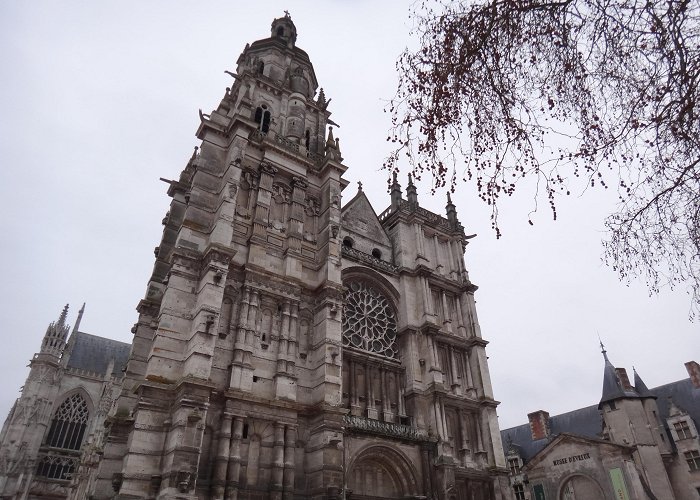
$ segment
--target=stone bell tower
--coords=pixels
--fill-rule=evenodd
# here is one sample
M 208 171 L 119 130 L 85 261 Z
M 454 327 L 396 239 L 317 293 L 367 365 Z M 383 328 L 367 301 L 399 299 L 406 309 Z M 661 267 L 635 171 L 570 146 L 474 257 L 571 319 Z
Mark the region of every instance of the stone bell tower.
M 341 193 L 347 184 L 338 138 L 334 138 L 328 102 L 307 54 L 296 46 L 297 29 L 288 14 L 272 22 L 270 37 L 248 44 L 238 59 L 233 83 L 211 114 L 201 113 L 197 137 L 202 140 L 177 180 L 166 180 L 171 203 L 145 297 L 138 305 L 139 317 L 121 394 L 109 419 L 94 498 L 269 499 L 342 499 L 353 493 L 368 498 L 500 499 L 505 469 L 484 347 L 474 309 L 473 292 L 461 259 L 467 240 L 451 201 L 444 218 L 419 207 L 415 185 L 409 184 L 405 201 L 395 180 L 390 206 L 379 218 L 361 191 L 341 209 Z
M 326 497 L 340 490 L 342 413 L 339 407 L 341 376 L 340 350 L 342 291 L 339 263 L 340 194 L 346 183 L 339 144 L 328 127 L 330 112 L 307 53 L 295 46 L 297 30 L 288 14 L 272 22 L 270 37 L 247 45 L 238 59 L 233 83 L 211 114 L 201 113 L 197 137 L 202 140 L 177 180 L 165 180 L 172 203 L 163 221 L 164 231 L 145 298 L 138 304 L 139 320 L 133 327 L 134 343 L 121 396 L 109 421 L 96 498 L 140 498 L 231 498 L 263 493 L 266 498 L 291 499 L 296 487 L 312 498 Z M 294 474 L 305 463 L 304 478 Z

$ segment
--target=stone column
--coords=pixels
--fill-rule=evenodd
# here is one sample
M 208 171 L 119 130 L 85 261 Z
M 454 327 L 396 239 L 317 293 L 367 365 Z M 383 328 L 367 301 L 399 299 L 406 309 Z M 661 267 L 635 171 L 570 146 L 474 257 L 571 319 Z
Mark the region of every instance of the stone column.
M 351 414 L 355 416 L 359 416 L 361 414 L 361 410 L 359 398 L 361 389 L 357 383 L 357 363 L 350 357 L 350 369 L 352 385 L 351 394 Z
M 295 458 L 297 435 L 297 430 L 295 426 L 287 426 L 285 434 L 284 468 L 283 480 L 284 490 L 284 500 L 293 500 L 294 496 L 295 468 Z
M 219 433 L 218 452 L 216 457 L 213 486 L 213 493 L 214 499 L 219 500 L 224 499 L 226 481 L 229 459 L 232 421 L 233 415 L 225 409 Z
M 451 371 L 452 383 L 451 387 L 453 391 L 457 392 L 461 386 L 458 375 L 457 366 L 454 350 L 451 344 L 448 348 L 448 352 L 450 364 Z
M 286 363 L 287 357 L 288 344 L 290 325 L 290 305 L 289 301 L 284 301 L 282 308 L 282 319 L 281 330 L 278 342 L 277 359 L 277 372 L 279 373 L 287 371 Z
M 278 422 L 274 426 L 274 437 L 273 456 L 271 476 L 271 493 L 270 498 L 273 500 L 280 500 L 282 496 L 283 486 L 284 460 L 284 444 L 285 446 L 284 425 Z
M 250 288 L 246 286 L 243 291 L 242 295 L 242 299 L 241 306 L 239 313 L 239 319 L 238 323 L 237 334 L 235 340 L 235 346 L 238 350 L 242 346 L 239 344 L 244 344 L 246 335 L 245 331 L 247 327 L 247 319 L 249 306 L 250 296 Z
M 241 445 L 242 433 L 244 422 L 243 418 L 235 415 L 233 423 L 233 429 L 231 441 L 226 484 L 226 500 L 236 500 L 238 491 L 241 462 Z
M 365 363 L 366 379 L 366 390 L 367 412 L 367 417 L 371 419 L 378 419 L 378 413 L 375 407 L 374 396 L 374 391 L 372 381 L 372 377 L 371 368 L 369 364 Z
M 298 337 L 299 331 L 299 325 L 298 316 L 299 306 L 298 302 L 292 302 L 291 306 L 289 335 L 287 357 L 288 367 L 288 371 L 292 371 L 296 363 L 298 355 L 298 347 L 299 341 Z
M 292 207 L 289 222 L 289 226 L 287 243 L 288 247 L 287 251 L 301 253 L 301 243 L 303 236 L 304 205 L 308 183 L 303 179 L 295 176 L 292 181 L 293 190 L 291 199 Z
M 440 257 L 439 246 L 440 246 L 437 234 L 433 235 L 433 240 L 434 252 L 435 260 L 434 258 L 435 269 L 438 274 L 444 274 L 443 270 L 444 268 L 442 261 Z
M 253 346 L 254 342 L 256 327 L 258 317 L 259 301 L 259 291 L 255 288 L 251 289 L 251 294 L 248 312 L 245 343 L 249 346 Z
M 451 333 L 452 329 L 451 325 L 452 321 L 449 309 L 445 292 L 441 291 L 440 293 L 443 306 L 443 325 L 447 331 Z
M 460 295 L 456 296 L 454 301 L 456 309 L 457 323 L 457 331 L 460 336 L 467 337 L 467 333 L 466 329 L 464 325 L 464 320 L 463 313 L 461 305 L 461 300 Z

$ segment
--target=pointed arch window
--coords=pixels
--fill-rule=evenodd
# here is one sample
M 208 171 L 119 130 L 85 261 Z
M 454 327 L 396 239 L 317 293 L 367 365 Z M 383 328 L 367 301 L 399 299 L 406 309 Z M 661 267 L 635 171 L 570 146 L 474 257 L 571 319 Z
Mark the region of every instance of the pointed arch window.
M 50 429 L 46 439 L 46 445 L 50 447 L 71 450 L 80 450 L 87 425 L 89 416 L 88 406 L 84 398 L 79 394 L 74 394 L 63 401 L 56 411 L 52 420 Z
M 261 132 L 265 134 L 269 132 L 269 128 L 271 119 L 271 114 L 266 105 L 264 104 L 256 108 L 254 117 L 254 121 L 258 124 L 258 128 Z
M 399 352 L 396 345 L 397 325 L 395 313 L 390 302 L 380 291 L 370 284 L 358 281 L 348 283 L 344 298 L 345 302 L 342 321 L 343 345 L 378 354 L 390 358 L 396 358 Z
M 55 412 L 41 453 L 38 458 L 37 475 L 48 479 L 69 480 L 78 466 L 79 453 L 86 430 L 89 417 L 89 411 L 87 403 L 80 394 L 73 394 L 64 400 Z

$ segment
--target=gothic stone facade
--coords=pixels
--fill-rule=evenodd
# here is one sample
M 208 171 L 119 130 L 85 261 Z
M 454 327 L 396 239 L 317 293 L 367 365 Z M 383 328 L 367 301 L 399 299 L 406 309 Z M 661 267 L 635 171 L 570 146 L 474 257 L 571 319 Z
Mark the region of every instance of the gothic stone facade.
M 85 498 L 86 491 L 93 486 L 103 440 L 105 418 L 112 408 L 119 391 L 130 348 L 128 344 L 83 333 L 78 330 L 84 307 L 80 310 L 76 324 L 69 336 L 66 306 L 58 320 L 49 325 L 39 350 L 30 361 L 30 372 L 19 397 L 10 411 L 0 434 L 0 498 L 24 499 L 31 498 Z
M 342 207 L 340 197 L 347 184 L 339 141 L 334 138 L 328 103 L 307 54 L 296 46 L 296 29 L 288 15 L 273 21 L 270 37 L 247 45 L 238 60 L 233 84 L 210 115 L 202 114 L 197 135 L 202 142 L 177 180 L 168 181 L 172 200 L 145 297 L 139 304 L 132 349 L 117 403 L 107 419 L 99 471 L 90 475 L 92 498 L 311 499 L 369 498 L 502 499 L 510 494 L 485 349 L 475 310 L 474 291 L 462 259 L 468 238 L 449 199 L 445 217 L 422 209 L 410 178 L 405 198 L 395 178 L 389 207 L 378 216 L 361 190 Z

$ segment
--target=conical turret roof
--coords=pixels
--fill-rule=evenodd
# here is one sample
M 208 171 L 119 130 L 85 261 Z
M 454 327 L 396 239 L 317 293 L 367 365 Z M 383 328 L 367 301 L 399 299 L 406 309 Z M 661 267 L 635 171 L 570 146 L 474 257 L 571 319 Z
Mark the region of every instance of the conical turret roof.
M 657 399 L 650 391 L 644 382 L 633 367 L 634 377 L 634 384 L 635 390 L 639 396 L 639 397 L 644 398 L 652 398 Z
M 615 368 L 609 360 L 607 356 L 607 352 L 601 342 L 601 347 L 605 362 L 603 383 L 602 396 L 598 406 L 599 410 L 604 403 L 618 399 L 629 398 L 639 398 L 639 394 L 633 390 L 625 389 L 619 378 Z

